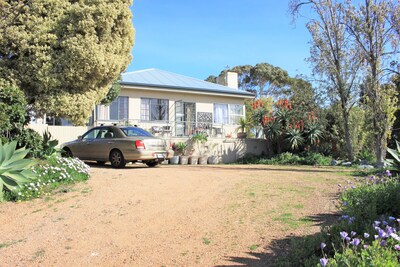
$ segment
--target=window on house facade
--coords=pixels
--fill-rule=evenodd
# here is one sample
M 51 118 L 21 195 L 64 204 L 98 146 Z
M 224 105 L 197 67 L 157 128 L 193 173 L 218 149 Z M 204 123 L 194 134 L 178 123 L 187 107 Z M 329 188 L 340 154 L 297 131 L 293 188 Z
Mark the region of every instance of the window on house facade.
M 128 97 L 126 96 L 119 96 L 118 98 L 113 101 L 110 105 L 110 120 L 127 121 L 128 119 Z
M 100 120 L 124 121 L 130 120 L 129 119 L 129 97 L 127 96 L 120 96 L 112 102 L 109 106 L 101 105 L 96 106 L 97 119 Z
M 228 124 L 228 118 L 229 120 L 228 113 L 228 104 L 214 104 L 214 123 L 221 124 Z
M 169 103 L 168 99 L 143 98 L 141 98 L 141 120 L 146 121 L 168 121 L 169 119 Z
M 244 117 L 243 106 L 244 105 L 237 105 L 231 104 L 233 105 L 229 105 L 229 112 L 230 124 L 237 125 L 239 124 L 239 120 Z
M 221 124 L 229 124 L 234 125 L 239 124 L 239 118 L 244 117 L 243 106 L 244 105 L 228 104 L 214 104 L 214 123 Z

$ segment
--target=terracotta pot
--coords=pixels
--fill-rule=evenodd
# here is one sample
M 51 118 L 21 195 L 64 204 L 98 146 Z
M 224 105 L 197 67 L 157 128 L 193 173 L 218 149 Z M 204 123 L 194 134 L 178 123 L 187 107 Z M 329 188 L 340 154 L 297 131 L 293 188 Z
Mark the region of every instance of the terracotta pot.
M 244 139 L 242 138 L 247 138 L 247 133 L 243 132 L 239 132 L 238 134 L 237 132 L 237 138 Z

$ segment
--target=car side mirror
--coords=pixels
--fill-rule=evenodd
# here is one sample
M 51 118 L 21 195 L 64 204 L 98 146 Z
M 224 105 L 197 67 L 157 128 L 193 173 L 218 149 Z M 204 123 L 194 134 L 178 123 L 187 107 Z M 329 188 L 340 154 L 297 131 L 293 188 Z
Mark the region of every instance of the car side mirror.
M 82 136 L 80 135 L 76 138 L 78 138 L 78 140 L 82 140 Z

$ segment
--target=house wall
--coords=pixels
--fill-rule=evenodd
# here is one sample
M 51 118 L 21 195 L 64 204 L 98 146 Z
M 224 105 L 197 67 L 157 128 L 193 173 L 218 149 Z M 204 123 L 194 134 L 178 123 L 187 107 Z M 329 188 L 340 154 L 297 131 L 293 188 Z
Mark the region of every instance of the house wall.
M 239 97 L 212 95 L 198 94 L 181 92 L 165 91 L 160 90 L 156 91 L 146 90 L 134 88 L 122 88 L 121 91 L 120 96 L 129 96 L 129 123 L 138 125 L 143 128 L 148 130 L 155 125 L 154 122 L 144 122 L 140 120 L 141 106 L 141 98 L 148 98 L 169 99 L 169 123 L 157 122 L 157 126 L 163 126 L 169 124 L 173 125 L 175 121 L 175 102 L 178 101 L 196 103 L 196 112 L 207 112 L 214 113 L 214 103 L 225 104 L 232 104 L 243 105 L 243 114 L 245 114 L 244 99 Z M 223 136 L 236 136 L 238 125 L 223 125 Z

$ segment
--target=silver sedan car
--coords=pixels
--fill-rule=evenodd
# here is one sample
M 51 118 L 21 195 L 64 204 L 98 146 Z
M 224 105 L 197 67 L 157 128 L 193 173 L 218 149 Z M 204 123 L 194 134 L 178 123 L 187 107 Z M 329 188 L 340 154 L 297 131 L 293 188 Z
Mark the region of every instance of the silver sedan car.
M 99 126 L 91 129 L 74 141 L 63 144 L 61 147 L 65 156 L 76 157 L 82 160 L 91 160 L 96 161 L 100 164 L 105 164 L 108 160 L 114 168 L 124 168 L 127 162 L 142 162 L 150 167 L 154 167 L 164 160 L 173 156 L 173 152 L 169 144 L 164 140 L 154 137 L 148 132 L 138 127 L 128 126 Z

